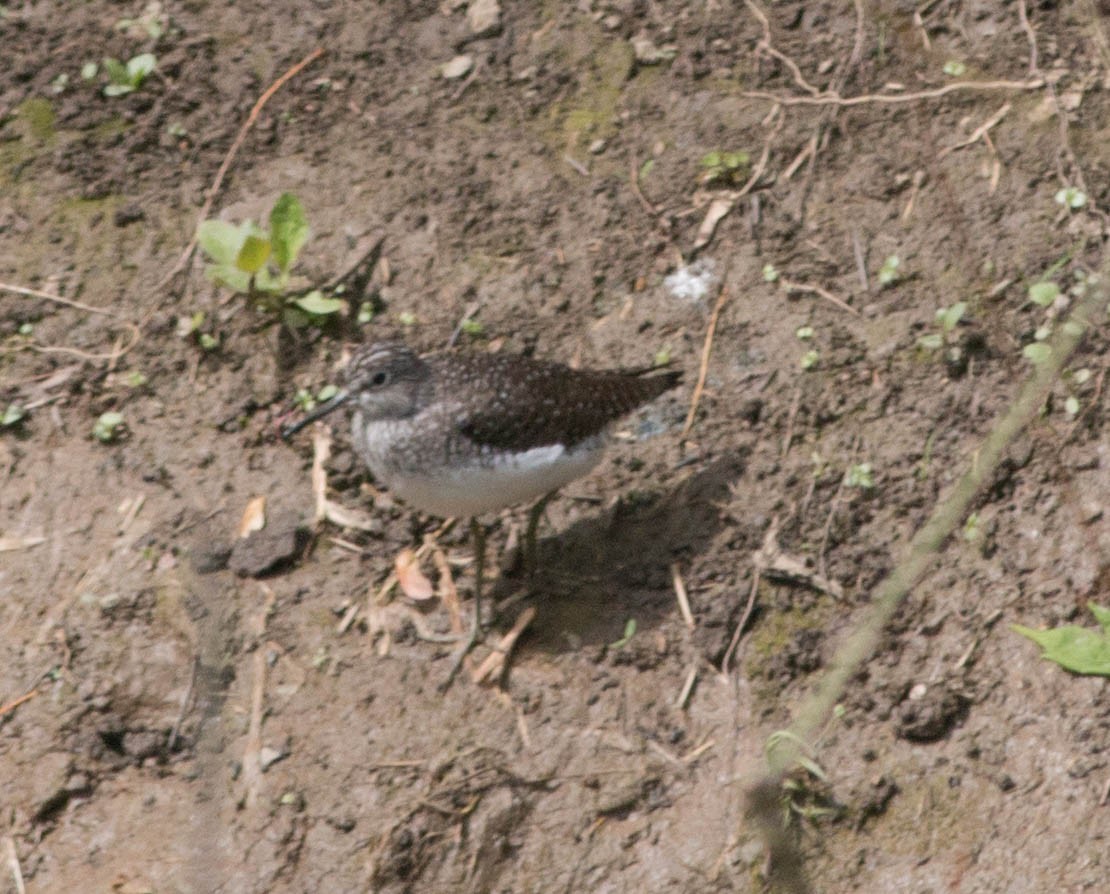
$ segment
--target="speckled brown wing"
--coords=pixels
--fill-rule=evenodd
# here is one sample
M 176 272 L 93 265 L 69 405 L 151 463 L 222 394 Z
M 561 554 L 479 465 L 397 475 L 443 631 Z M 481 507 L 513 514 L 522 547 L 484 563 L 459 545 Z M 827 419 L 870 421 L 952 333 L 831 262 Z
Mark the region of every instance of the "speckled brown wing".
M 460 394 L 483 395 L 483 400 L 472 399 L 466 406 L 459 425 L 460 432 L 475 443 L 500 450 L 523 450 L 559 443 L 571 446 L 604 430 L 608 424 L 673 387 L 681 380 L 681 373 L 676 371 L 648 374 L 642 372 L 574 370 L 562 365 L 513 356 L 452 354 L 450 363 L 437 364 L 441 387 L 457 398 Z M 483 388 L 461 388 L 463 379 L 482 382 Z

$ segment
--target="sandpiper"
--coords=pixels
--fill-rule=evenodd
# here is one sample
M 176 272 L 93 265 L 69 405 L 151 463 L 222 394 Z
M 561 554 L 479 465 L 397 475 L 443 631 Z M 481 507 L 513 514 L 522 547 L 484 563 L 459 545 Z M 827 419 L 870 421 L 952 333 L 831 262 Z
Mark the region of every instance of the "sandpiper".
M 357 349 L 346 368 L 343 386 L 337 395 L 282 432 L 284 438 L 345 404 L 352 404 L 352 445 L 377 480 L 414 508 L 442 517 L 470 517 L 476 557 L 474 622 L 469 637 L 458 652 L 447 681 L 453 677 L 481 630 L 480 601 L 484 559 L 484 530 L 474 519 L 480 514 L 539 499 L 530 517 L 525 546 L 527 560 L 534 549 L 536 523 L 549 496 L 562 486 L 588 473 L 600 461 L 610 423 L 679 383 L 681 372 L 638 370 L 580 370 L 520 356 L 447 352 L 419 356 L 402 342 L 383 342 Z

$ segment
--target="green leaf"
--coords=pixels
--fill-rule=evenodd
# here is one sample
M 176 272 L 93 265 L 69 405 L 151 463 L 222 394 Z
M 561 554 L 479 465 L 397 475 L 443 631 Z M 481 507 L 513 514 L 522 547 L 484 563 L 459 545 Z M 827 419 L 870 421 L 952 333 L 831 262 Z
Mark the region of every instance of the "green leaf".
M 630 641 L 635 634 L 637 629 L 637 623 L 635 618 L 629 618 L 626 622 L 622 637 L 618 640 L 610 644 L 609 648 L 616 649 L 621 649 Z
M 967 303 L 961 301 L 954 304 L 938 313 L 938 319 L 945 332 L 950 332 L 957 326 L 967 310 Z
M 211 264 L 206 267 L 205 274 L 210 281 L 228 288 L 235 292 L 244 294 L 250 291 L 251 278 L 250 274 L 239 269 L 233 264 Z
M 103 67 L 113 85 L 131 87 L 129 80 L 126 66 L 114 58 L 105 58 L 103 61 Z
M 333 314 L 341 310 L 346 306 L 344 301 L 324 296 L 319 290 L 315 290 L 292 302 L 300 309 L 312 315 L 321 316 Z
M 15 403 L 11 403 L 0 418 L 0 426 L 5 427 L 12 426 L 21 420 L 25 415 L 25 411 L 23 407 Z
M 1011 625 L 1014 631 L 1034 641 L 1042 648 L 1044 657 L 1075 673 L 1093 675 L 1110 676 L 1110 610 L 1089 602 L 1089 607 L 1103 629 L 1097 630 L 1070 625 L 1046 630 L 1036 630 L 1018 625 Z
M 102 442 L 106 443 L 115 439 L 117 431 L 123 422 L 123 415 L 117 412 L 110 411 L 101 414 L 94 426 L 93 431 L 94 437 Z
M 130 84 L 136 87 L 142 84 L 147 77 L 154 69 L 156 65 L 156 57 L 150 53 L 145 53 L 136 56 L 129 60 L 126 67 L 127 78 Z
M 937 350 L 943 346 L 943 337 L 937 333 L 931 333 L 918 338 L 917 344 L 920 348 L 928 350 Z
M 711 151 L 702 157 L 700 161 L 701 166 L 708 169 L 716 169 L 721 167 L 722 163 L 722 154 L 718 151 Z
M 236 256 L 235 264 L 238 269 L 250 274 L 256 274 L 263 268 L 271 253 L 271 243 L 267 237 L 252 233 L 247 235 Z
M 292 267 L 309 236 L 309 228 L 302 205 L 295 195 L 288 193 L 282 193 L 270 213 L 270 234 L 273 246 L 274 259 L 283 275 Z
M 1022 353 L 1025 358 L 1036 364 L 1045 362 L 1051 355 L 1051 349 L 1049 345 L 1043 342 L 1034 342 L 1024 346 Z
M 224 221 L 216 220 L 205 220 L 199 226 L 197 232 L 198 243 L 205 254 L 212 260 L 220 264 L 233 265 L 247 234 L 242 229 Z
M 1036 283 L 1029 287 L 1028 294 L 1030 301 L 1042 307 L 1047 307 L 1053 304 L 1061 292 L 1059 288 L 1054 282 L 1048 281 L 1042 281 Z

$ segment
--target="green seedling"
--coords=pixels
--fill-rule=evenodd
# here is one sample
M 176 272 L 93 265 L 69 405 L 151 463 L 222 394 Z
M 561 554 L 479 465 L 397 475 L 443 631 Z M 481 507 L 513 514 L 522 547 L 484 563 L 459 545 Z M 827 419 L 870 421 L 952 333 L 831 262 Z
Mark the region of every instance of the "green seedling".
M 773 283 L 779 279 L 780 273 L 774 265 L 769 262 L 762 267 L 762 277 L 765 282 Z
M 626 622 L 622 637 L 616 641 L 610 644 L 609 648 L 616 650 L 620 649 L 627 645 L 635 634 L 637 629 L 637 621 L 633 618 L 629 618 Z
M 482 335 L 484 331 L 484 327 L 478 320 L 471 318 L 465 318 L 460 325 L 460 331 L 465 334 L 471 337 L 477 337 Z
M 874 487 L 872 472 L 872 466 L 868 463 L 862 463 L 851 466 L 846 473 L 844 482 L 847 487 L 853 487 L 868 490 Z
M 112 411 L 102 413 L 93 426 L 93 437 L 104 443 L 109 443 L 117 439 L 121 432 L 124 424 L 124 420 L 122 414 Z
M 317 394 L 313 395 L 311 391 L 305 388 L 299 389 L 294 398 L 294 403 L 304 412 L 310 412 L 319 404 L 326 402 L 335 396 L 338 392 L 337 386 L 329 384 L 323 387 Z
M 881 287 L 888 287 L 893 285 L 901 278 L 900 273 L 901 261 L 897 255 L 890 255 L 884 261 L 878 273 L 878 280 Z
M 373 302 L 366 301 L 361 303 L 359 307 L 356 320 L 359 325 L 365 325 L 369 323 L 373 320 L 375 313 L 375 308 Z
M 809 370 L 815 368 L 818 364 L 820 360 L 820 356 L 818 350 L 812 349 L 803 354 L 799 361 L 800 366 L 804 370 Z
M 1058 191 L 1054 197 L 1056 203 L 1061 205 L 1070 210 L 1078 210 L 1086 205 L 1088 198 L 1085 192 L 1077 187 L 1066 187 Z
M 149 53 L 143 53 L 132 58 L 125 64 L 113 58 L 105 58 L 102 63 L 109 78 L 109 84 L 105 86 L 103 92 L 105 96 L 112 97 L 128 94 L 139 88 L 156 67 L 156 57 Z
M 128 373 L 126 380 L 127 385 L 132 388 L 140 388 L 147 384 L 148 380 L 147 376 L 139 370 L 133 370 Z
M 967 302 L 957 302 L 950 306 L 936 310 L 935 321 L 940 329 L 940 332 L 928 334 L 919 338 L 917 342 L 919 347 L 929 350 L 935 350 L 940 348 L 951 341 L 952 336 L 967 310 Z
M 1053 282 L 1045 280 L 1035 283 L 1028 288 L 1028 297 L 1031 302 L 1043 308 L 1047 308 L 1053 306 L 1061 294 L 1060 288 Z
M 965 63 L 957 60 L 947 60 L 943 67 L 944 74 L 951 77 L 961 77 L 966 74 L 967 69 Z
M 703 156 L 700 162 L 702 170 L 699 180 L 704 186 L 719 185 L 727 186 L 736 185 L 746 177 L 750 163 L 750 154 L 743 151 L 712 151 Z
M 796 337 L 800 340 L 805 341 L 813 339 L 815 336 L 815 331 L 812 326 L 805 325 L 798 328 L 795 333 Z
M 83 80 L 88 81 L 94 79 L 99 71 L 99 67 L 97 63 L 93 61 L 88 61 L 81 66 L 80 75 Z
M 417 317 L 411 312 L 405 311 L 398 314 L 398 321 L 402 326 L 411 327 L 417 323 Z
M 0 427 L 10 427 L 15 425 L 21 421 L 26 415 L 25 409 L 17 403 L 13 403 L 8 405 L 2 416 L 0 416 Z
M 198 243 L 210 262 L 205 273 L 213 282 L 254 298 L 265 309 L 281 313 L 284 322 L 295 329 L 313 322 L 318 325 L 347 306 L 343 300 L 325 295 L 321 290 L 313 290 L 303 294 L 287 295 L 292 269 L 311 232 L 303 208 L 295 194 L 283 193 L 275 203 L 269 215 L 268 230 L 249 220 L 237 224 L 216 220 L 204 221 L 198 229 Z
M 1102 629 L 1098 630 L 1070 625 L 1046 630 L 1036 630 L 1019 625 L 1012 625 L 1011 629 L 1037 643 L 1044 650 L 1041 656 L 1076 674 L 1110 676 L 1110 610 L 1089 601 L 1088 607 Z
M 197 235 L 200 247 L 212 262 L 206 269 L 206 274 L 212 281 L 244 294 L 263 293 L 280 295 L 287 287 L 291 269 L 308 238 L 309 228 L 300 202 L 292 193 L 284 193 L 271 208 L 268 231 L 248 220 L 237 225 L 220 220 L 208 220 L 201 223 Z

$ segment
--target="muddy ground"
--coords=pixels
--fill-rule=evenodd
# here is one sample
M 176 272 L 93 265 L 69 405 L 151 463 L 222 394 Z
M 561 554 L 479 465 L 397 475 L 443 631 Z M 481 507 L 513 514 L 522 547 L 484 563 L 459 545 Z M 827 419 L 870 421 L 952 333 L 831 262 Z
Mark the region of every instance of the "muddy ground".
M 1104 2 L 799 3 L 506 3 L 483 23 L 460 2 L 306 3 L 7 3 L 0 11 L 0 279 L 44 295 L 0 292 L 0 407 L 26 411 L 0 428 L 0 793 L 4 891 L 55 892 L 758 891 L 766 887 L 762 841 L 744 817 L 744 785 L 903 550 L 1029 372 L 1023 352 L 1052 314 L 1027 299 L 1028 285 L 1049 276 L 1065 293 L 1102 259 L 1110 152 L 1110 35 Z M 1103 435 L 1107 336 L 1096 330 L 923 583 L 915 589 L 810 753 L 826 779 L 798 771 L 781 804 L 816 891 L 1106 891 L 1110 700 L 1105 679 L 1067 675 L 1009 627 L 1089 622 L 1086 601 L 1110 602 L 1110 458 Z M 537 611 L 495 688 L 463 679 L 442 694 L 451 646 L 421 640 L 417 629 L 449 630 L 447 608 L 378 600 L 397 554 L 440 528 L 375 489 L 348 448 L 346 423 L 336 418 L 327 496 L 372 518 L 368 531 L 313 523 L 312 433 L 285 444 L 276 435 L 298 392 L 334 382 L 345 345 L 399 335 L 423 351 L 443 347 L 465 317 L 463 349 L 515 351 L 587 365 L 644 366 L 669 353 L 685 384 L 621 424 L 607 460 L 548 509 L 533 586 L 508 571 L 493 584 L 501 612 L 478 661 L 529 605 Z M 313 229 L 296 270 L 298 286 L 343 281 L 348 309 L 325 325 L 286 330 L 273 314 L 207 281 L 198 257 L 174 274 L 223 159 L 263 91 L 318 46 L 323 51 L 264 104 L 216 193 L 210 217 L 259 220 L 282 191 L 300 196 Z M 154 53 L 156 71 L 132 93 L 104 97 L 105 71 L 83 80 L 85 63 Z M 760 575 L 749 617 L 756 551 L 774 525 L 779 547 L 813 574 L 809 581 Z M 468 610 L 473 556 L 461 527 L 438 537 Z M 722 280 L 726 288 L 693 427 L 681 436 Z M 484 520 L 502 565 L 524 508 Z M 265 497 L 266 529 L 239 543 L 240 518 L 253 498 Z M 705 293 L 687 294 L 668 278 L 697 261 Z M 124 419 L 106 443 L 91 434 L 105 411 Z M 688 590 L 692 627 L 675 599 L 675 570 Z M 964 317 L 947 328 L 934 315 L 960 301 Z M 1055 200 L 1069 186 L 1088 199 L 1071 211 Z M 712 205 L 731 212 L 706 228 Z

